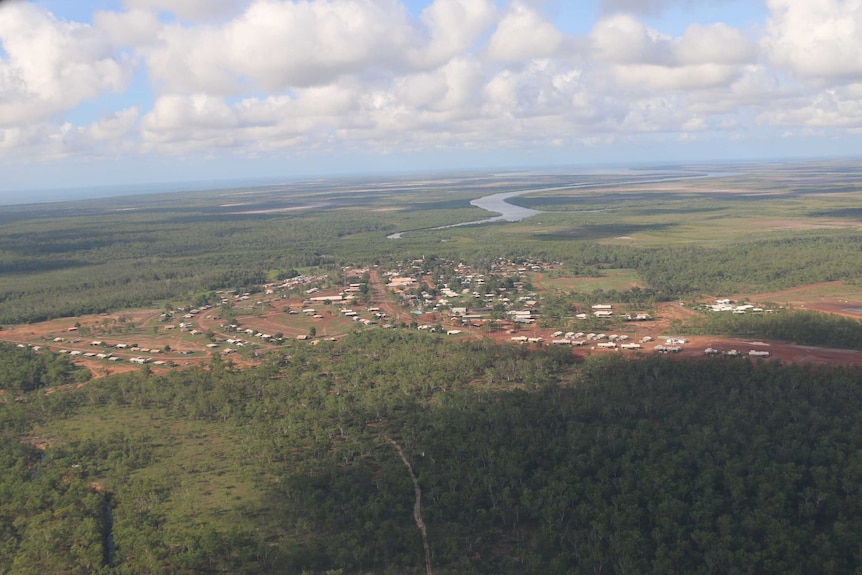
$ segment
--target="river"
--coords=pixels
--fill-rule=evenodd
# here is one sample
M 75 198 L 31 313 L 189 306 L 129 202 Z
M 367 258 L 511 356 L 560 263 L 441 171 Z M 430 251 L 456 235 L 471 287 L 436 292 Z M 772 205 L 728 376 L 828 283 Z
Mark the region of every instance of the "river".
M 485 224 L 499 221 L 516 222 L 545 212 L 514 205 L 506 201 L 510 198 L 532 193 L 577 189 L 594 188 L 667 182 L 680 180 L 715 177 L 731 174 L 723 172 L 715 172 L 711 173 L 701 172 L 681 173 L 669 176 L 664 172 L 660 172 L 658 177 L 633 180 L 625 179 L 607 182 L 581 182 L 537 189 L 531 189 L 499 193 L 481 197 L 471 201 L 470 205 L 481 208 L 487 211 L 498 213 L 499 215 L 479 220 L 409 231 L 430 231 L 447 229 L 465 226 Z M 388 235 L 386 239 L 401 239 L 407 231 L 402 231 Z

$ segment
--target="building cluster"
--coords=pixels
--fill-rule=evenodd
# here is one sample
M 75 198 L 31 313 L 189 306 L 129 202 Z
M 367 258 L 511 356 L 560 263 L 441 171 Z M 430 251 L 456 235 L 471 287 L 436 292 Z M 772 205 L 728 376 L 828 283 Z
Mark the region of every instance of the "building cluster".
M 749 304 L 736 304 L 733 300 L 727 299 L 716 299 L 714 304 L 704 304 L 704 306 L 707 310 L 717 312 L 728 312 L 741 315 L 749 312 L 756 313 L 770 313 L 774 310 L 766 309 Z

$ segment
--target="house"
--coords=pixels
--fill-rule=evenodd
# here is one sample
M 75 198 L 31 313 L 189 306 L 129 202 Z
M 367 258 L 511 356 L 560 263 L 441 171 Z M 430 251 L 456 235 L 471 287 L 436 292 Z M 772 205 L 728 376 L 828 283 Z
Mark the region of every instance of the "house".
M 344 297 L 340 295 L 333 295 L 331 296 L 323 296 L 313 297 L 308 301 L 315 302 L 339 302 L 343 301 Z
M 408 277 L 391 277 L 390 280 L 389 287 L 396 289 L 412 287 L 418 282 L 414 278 Z
M 625 317 L 627 321 L 647 321 L 652 319 L 651 315 L 644 313 L 639 313 L 633 316 L 629 314 Z

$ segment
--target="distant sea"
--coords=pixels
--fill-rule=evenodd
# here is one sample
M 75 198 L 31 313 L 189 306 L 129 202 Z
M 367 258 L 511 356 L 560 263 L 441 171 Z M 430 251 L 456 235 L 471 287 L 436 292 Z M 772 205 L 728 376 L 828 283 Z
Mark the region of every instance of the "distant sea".
M 176 182 L 99 186 L 16 191 L 12 190 L 0 190 L 0 205 L 20 205 L 24 204 L 58 202 L 150 194 L 171 193 L 230 189 L 248 187 L 257 187 L 288 183 L 291 178 L 247 178 L 241 179 Z

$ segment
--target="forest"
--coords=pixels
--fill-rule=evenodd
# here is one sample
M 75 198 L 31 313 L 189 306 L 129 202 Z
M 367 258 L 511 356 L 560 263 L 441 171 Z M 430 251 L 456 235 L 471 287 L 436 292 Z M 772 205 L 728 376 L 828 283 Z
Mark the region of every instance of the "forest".
M 83 574 L 495 575 L 500 574 L 852 574 L 862 565 L 862 367 L 698 356 L 698 360 L 542 345 L 500 344 L 485 336 L 452 338 L 394 322 L 391 329 L 352 329 L 333 338 L 290 339 L 232 354 L 196 350 L 194 363 L 174 367 L 130 366 L 85 370 L 63 355 L 21 344 L 0 346 L 0 575 Z M 499 258 L 553 262 L 546 274 L 498 276 L 484 288 L 541 288 L 548 321 L 565 321 L 578 305 L 611 302 L 640 311 L 662 302 L 765 292 L 840 280 L 849 290 L 859 283 L 862 252 L 856 181 L 826 178 L 814 166 L 726 166 L 719 177 L 664 181 L 672 169 L 636 174 L 460 174 L 443 177 L 325 180 L 256 189 L 130 197 L 8 208 L 0 216 L 0 324 L 25 324 L 64 317 L 62 336 L 119 338 L 131 324 L 106 316 L 73 326 L 76 316 L 149 307 L 154 315 L 194 302 L 218 302 L 215 291 L 262 293 L 263 283 L 310 273 L 344 284 L 343 266 L 396 266 L 420 258 L 432 279 L 455 284 L 448 261 L 486 271 Z M 799 344 L 862 349 L 860 321 L 788 307 L 769 314 L 687 314 L 668 321 L 677 333 L 783 340 Z M 543 212 L 524 221 L 449 227 L 489 216 L 469 202 L 484 194 L 524 190 L 517 203 Z M 215 310 L 230 320 L 236 309 Z
M 579 364 L 556 347 L 527 354 L 524 349 L 478 342 L 467 346 L 427 334 L 377 331 L 361 333 L 329 346 L 290 348 L 252 370 L 237 370 L 215 358 L 210 366 L 158 376 L 145 372 L 115 375 L 49 395 L 34 390 L 0 407 L 4 463 L 0 573 L 425 573 L 423 542 L 413 519 L 414 491 L 409 474 L 391 441 L 399 444 L 421 488 L 421 510 L 435 573 L 853 573 L 862 559 L 862 512 L 858 494 L 862 480 L 859 370 L 725 361 L 681 362 L 654 357 L 635 361 L 597 356 Z M 19 350 L 4 348 L 1 358 L 23 376 L 25 361 Z M 185 462 L 175 469 L 177 451 Z
M 694 335 L 723 335 L 727 336 L 788 341 L 803 345 L 850 349 L 862 349 L 862 323 L 855 319 L 831 314 L 802 310 L 782 310 L 777 313 L 740 315 L 725 313 L 709 313 L 684 321 L 678 320 L 672 323 L 673 329 L 679 332 Z

